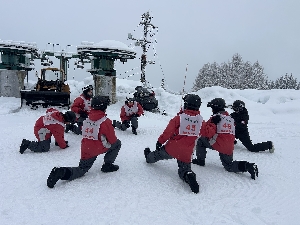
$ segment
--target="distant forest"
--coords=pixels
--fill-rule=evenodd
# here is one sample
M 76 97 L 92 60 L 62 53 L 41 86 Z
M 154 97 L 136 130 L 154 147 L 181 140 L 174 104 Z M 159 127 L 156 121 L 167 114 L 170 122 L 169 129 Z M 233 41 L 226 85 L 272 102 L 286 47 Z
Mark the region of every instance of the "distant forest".
M 257 60 L 253 65 L 248 61 L 244 62 L 240 54 L 234 54 L 231 61 L 227 63 L 218 64 L 215 62 L 211 64 L 209 63 L 205 64 L 199 71 L 198 75 L 195 80 L 193 86 L 192 91 L 197 91 L 203 88 L 213 86 L 219 86 L 230 89 L 259 89 L 263 90 L 276 89 L 291 89 L 300 90 L 300 84 L 295 77 L 291 74 L 290 75 L 286 74 L 274 81 L 269 80 L 266 74 L 264 74 L 264 69 Z

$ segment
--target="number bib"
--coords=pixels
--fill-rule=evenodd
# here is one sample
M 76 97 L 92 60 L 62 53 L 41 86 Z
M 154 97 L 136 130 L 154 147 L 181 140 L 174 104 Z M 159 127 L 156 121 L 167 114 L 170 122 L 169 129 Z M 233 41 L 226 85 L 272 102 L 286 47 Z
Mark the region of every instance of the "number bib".
M 130 115 L 138 112 L 138 108 L 137 103 L 138 102 L 134 101 L 134 104 L 131 108 L 126 105 L 124 106 L 125 110 L 126 116 L 130 116 Z
M 235 135 L 235 131 L 234 120 L 231 116 L 227 116 L 219 114 L 221 116 L 221 120 L 217 125 L 217 133 L 227 133 Z
M 59 124 L 63 126 L 64 128 L 65 124 L 57 120 L 52 117 L 52 114 L 56 112 L 48 112 L 44 117 L 43 115 L 43 120 L 44 126 L 54 124 Z
M 195 136 L 199 136 L 200 131 L 202 124 L 203 118 L 201 115 L 191 116 L 184 113 L 183 113 L 178 116 L 180 116 L 180 120 L 179 135 Z
M 84 110 L 85 110 L 89 112 L 91 108 L 91 101 L 86 99 L 82 96 L 79 96 L 83 99 L 84 103 Z
M 89 119 L 87 119 L 83 121 L 82 132 L 82 137 L 85 138 L 93 140 L 99 140 L 98 136 L 99 132 L 99 130 L 101 123 L 105 121 L 108 118 L 106 117 L 102 117 L 102 118 L 96 121 L 93 121 Z

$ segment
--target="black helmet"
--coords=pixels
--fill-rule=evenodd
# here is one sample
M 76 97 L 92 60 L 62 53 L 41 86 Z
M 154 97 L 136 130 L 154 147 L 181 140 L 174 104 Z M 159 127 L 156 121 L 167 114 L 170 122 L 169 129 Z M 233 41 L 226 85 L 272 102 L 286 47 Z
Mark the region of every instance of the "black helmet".
M 192 94 L 187 94 L 184 98 L 183 96 L 184 104 L 184 109 L 197 110 L 199 110 L 200 107 L 202 102 L 201 103 L 201 99 L 198 95 Z
M 64 113 L 63 116 L 65 122 L 75 123 L 76 119 L 76 116 L 74 112 L 72 111 L 68 111 Z
M 226 106 L 225 100 L 222 98 L 216 98 L 214 99 L 209 102 L 208 101 L 207 107 L 211 107 L 213 109 L 218 109 L 219 111 L 224 110 L 224 109 Z
M 83 92 L 84 95 L 90 98 L 94 97 L 93 96 L 93 94 L 91 95 L 88 94 L 89 91 L 93 90 L 93 86 L 91 85 L 87 85 L 89 86 L 86 86 L 82 88 Z
M 235 100 L 232 105 L 232 109 L 235 111 L 242 111 L 245 106 L 245 103 L 243 101 L 239 100 Z
M 134 102 L 134 99 L 132 98 L 126 98 L 125 103 L 126 104 L 128 104 L 128 102 Z
M 186 99 L 190 94 L 187 94 L 181 98 L 185 101 Z
M 102 96 L 98 95 L 94 97 L 93 97 L 91 101 L 91 106 L 93 109 L 105 111 L 107 107 L 110 103 L 110 101 L 109 96 Z

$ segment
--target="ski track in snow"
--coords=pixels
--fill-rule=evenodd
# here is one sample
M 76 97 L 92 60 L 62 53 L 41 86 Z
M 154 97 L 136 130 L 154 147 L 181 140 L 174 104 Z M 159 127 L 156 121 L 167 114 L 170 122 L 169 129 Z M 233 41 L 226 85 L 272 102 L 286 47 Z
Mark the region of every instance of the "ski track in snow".
M 11 106 L 0 110 L 1 125 L 4 129 L 0 130 L 1 139 L 1 169 L 0 178 L 2 182 L 0 196 L 2 202 L 0 206 L 1 224 L 93 224 L 160 224 L 298 224 L 300 217 L 298 213 L 298 205 L 300 204 L 298 163 L 300 158 L 299 149 L 300 144 L 299 133 L 299 123 L 295 124 L 291 122 L 256 122 L 252 115 L 249 126 L 249 132 L 254 143 L 270 140 L 274 142 L 276 149 L 274 155 L 268 152 L 252 153 L 246 150 L 239 141 L 235 148 L 234 159 L 254 162 L 258 165 L 259 177 L 253 181 L 248 173 L 229 173 L 223 168 L 216 151 L 208 150 L 205 168 L 192 164 L 192 169 L 197 175 L 197 179 L 200 185 L 200 193 L 196 195 L 191 192 L 189 186 L 179 179 L 177 172 L 177 163 L 175 159 L 162 161 L 150 165 L 145 162 L 143 151 L 145 147 L 149 147 L 153 152 L 158 137 L 163 131 L 174 113 L 169 116 L 163 116 L 146 112 L 139 120 L 138 136 L 133 135 L 130 128 L 124 132 L 116 129 L 117 136 L 122 142 L 122 146 L 115 163 L 121 167 L 118 172 L 107 174 L 100 172 L 103 161 L 103 155 L 99 155 L 90 171 L 83 177 L 71 182 L 59 181 L 53 190 L 46 187 L 46 180 L 53 166 L 77 166 L 80 158 L 80 145 L 81 137 L 70 133 L 65 135 L 70 144 L 69 148 L 62 150 L 51 142 L 51 150 L 47 153 L 34 153 L 27 150 L 22 156 L 18 151 L 23 137 L 34 141 L 33 126 L 37 118 L 45 113 L 45 109 L 32 110 L 25 107 L 11 114 Z M 119 112 L 122 102 L 110 106 L 107 112 L 110 119 L 119 119 Z M 205 108 L 204 115 L 210 114 Z

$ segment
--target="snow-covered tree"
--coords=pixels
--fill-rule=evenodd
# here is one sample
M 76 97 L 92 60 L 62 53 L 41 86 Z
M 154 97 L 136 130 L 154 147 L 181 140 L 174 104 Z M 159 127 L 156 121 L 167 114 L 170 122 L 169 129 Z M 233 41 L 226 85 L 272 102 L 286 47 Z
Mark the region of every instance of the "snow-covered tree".
M 278 89 L 294 89 L 299 90 L 299 85 L 297 81 L 297 78 L 294 78 L 292 74 L 290 75 L 286 74 L 285 76 L 282 76 L 275 81 L 275 88 Z
M 250 62 L 243 62 L 242 56 L 237 53 L 233 55 L 232 60 L 227 63 L 223 63 L 219 65 L 215 62 L 212 64 L 208 63 L 203 66 L 199 71 L 198 75 L 195 80 L 193 87 L 193 91 L 196 91 L 200 89 L 205 87 L 216 86 L 221 86 L 226 88 L 237 89 L 269 89 L 267 77 L 264 73 L 264 69 L 257 61 L 252 66 Z

